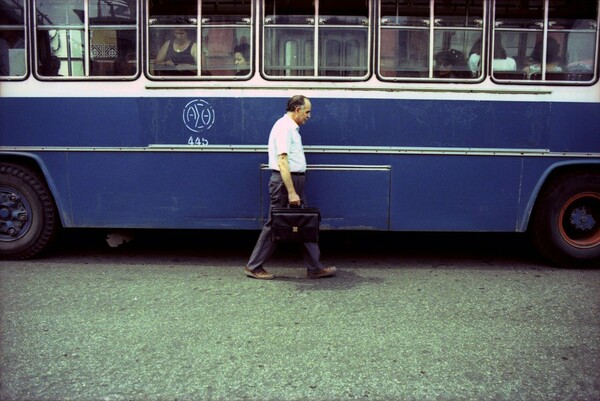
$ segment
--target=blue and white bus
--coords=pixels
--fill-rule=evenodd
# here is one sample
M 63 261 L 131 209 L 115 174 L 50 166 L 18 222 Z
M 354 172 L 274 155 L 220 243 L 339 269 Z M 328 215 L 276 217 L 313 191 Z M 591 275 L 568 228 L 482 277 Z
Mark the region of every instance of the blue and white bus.
M 286 98 L 299 93 L 311 98 L 314 118 L 301 129 L 309 166 L 309 200 L 321 208 L 323 230 L 351 230 L 481 232 L 530 232 L 541 253 L 558 265 L 596 264 L 600 257 L 600 98 L 598 42 L 599 1 L 593 0 L 277 0 L 0 0 L 0 255 L 5 258 L 29 258 L 46 249 L 60 228 L 161 229 L 260 229 L 268 214 L 266 141 L 272 123 L 284 113 Z

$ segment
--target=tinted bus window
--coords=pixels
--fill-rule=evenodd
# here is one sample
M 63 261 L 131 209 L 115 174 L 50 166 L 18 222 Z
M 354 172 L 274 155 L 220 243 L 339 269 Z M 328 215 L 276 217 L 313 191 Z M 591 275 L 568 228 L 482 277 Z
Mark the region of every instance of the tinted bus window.
M 0 0 L 0 79 L 8 79 L 21 78 L 26 75 L 26 58 L 25 11 L 25 0 Z
M 484 42 L 484 21 L 485 2 L 468 0 L 447 2 L 439 1 L 432 3 L 427 0 L 380 0 L 379 74 L 382 79 L 393 80 L 412 78 L 420 79 L 429 78 L 448 80 L 474 80 L 482 76 L 482 70 L 480 61 L 483 56 Z
M 39 0 L 35 3 L 37 73 L 39 77 L 51 79 L 75 77 L 102 77 L 107 78 L 136 76 L 138 68 L 138 47 L 137 42 L 138 22 L 136 0 L 114 2 L 100 2 L 93 0 Z
M 363 0 L 349 0 L 342 3 L 329 1 L 309 0 L 290 2 L 282 0 L 267 0 L 264 6 L 263 26 L 264 32 L 264 75 L 275 78 L 324 77 L 328 79 L 363 79 L 369 74 L 368 61 L 370 50 L 369 40 L 370 14 L 369 10 L 370 2 Z
M 494 42 L 508 58 L 515 60 L 516 68 L 512 71 L 507 71 L 502 61 L 495 58 L 492 63 L 494 79 L 505 80 L 589 82 L 595 80 L 596 44 L 598 33 L 598 3 L 593 0 L 560 0 L 538 1 L 526 3 L 516 0 L 497 0 L 495 6 L 494 29 Z
M 252 73 L 252 4 L 250 0 L 230 2 L 211 0 L 184 3 L 165 0 L 151 1 L 148 6 L 149 13 L 148 26 L 148 38 L 149 75 L 166 79 L 172 77 L 205 78 L 221 78 L 230 79 L 250 77 Z

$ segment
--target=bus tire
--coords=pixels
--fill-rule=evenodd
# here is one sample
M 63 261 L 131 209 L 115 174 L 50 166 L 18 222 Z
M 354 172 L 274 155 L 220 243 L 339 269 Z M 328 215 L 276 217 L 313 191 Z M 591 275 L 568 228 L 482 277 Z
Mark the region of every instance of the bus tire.
M 56 208 L 49 190 L 43 181 L 39 179 L 37 174 L 25 167 L 9 163 L 0 163 L 0 258 L 17 260 L 31 258 L 43 251 L 51 244 L 59 228 L 59 223 Z
M 600 259 L 600 174 L 588 173 L 581 174 L 567 174 L 551 182 L 542 192 L 532 217 L 532 236 L 534 244 L 542 255 L 552 262 L 563 267 L 569 267 L 598 266 Z

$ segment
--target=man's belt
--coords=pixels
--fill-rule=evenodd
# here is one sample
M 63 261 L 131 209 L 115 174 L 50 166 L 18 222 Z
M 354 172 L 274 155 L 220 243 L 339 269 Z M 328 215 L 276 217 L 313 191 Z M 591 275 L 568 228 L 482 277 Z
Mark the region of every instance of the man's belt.
M 290 172 L 291 175 L 296 176 L 303 176 L 307 174 L 304 172 Z M 280 174 L 280 171 L 276 170 L 273 170 L 274 173 L 276 173 Z

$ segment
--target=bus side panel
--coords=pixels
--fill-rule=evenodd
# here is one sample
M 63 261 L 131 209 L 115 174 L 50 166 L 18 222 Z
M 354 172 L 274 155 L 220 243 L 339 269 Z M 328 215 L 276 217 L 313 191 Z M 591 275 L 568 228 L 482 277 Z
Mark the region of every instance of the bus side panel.
M 69 154 L 70 186 L 80 189 L 72 193 L 73 223 L 79 227 L 156 228 L 259 229 L 268 217 L 269 196 L 267 183 L 271 172 L 260 168 L 267 158 L 265 153 L 162 152 L 74 152 Z M 346 170 L 347 166 L 330 165 L 327 169 L 311 169 L 308 174 L 307 192 L 309 204 L 321 208 L 323 229 L 389 229 L 390 169 L 383 166 L 377 170 Z
M 600 153 L 600 103 L 568 103 L 553 103 L 552 108 L 548 115 L 548 125 L 550 150 L 554 151 L 575 152 L 584 152 Z
M 200 96 L 195 98 L 163 98 L 145 99 L 141 113 L 144 117 L 143 123 L 147 132 L 152 134 L 142 145 L 154 144 L 163 145 L 184 145 L 192 143 L 202 145 L 226 144 L 230 145 L 251 144 L 266 145 L 272 124 L 285 113 L 285 100 L 253 98 L 217 98 Z
M 310 205 L 321 207 L 324 229 L 366 229 L 404 231 L 524 231 L 536 196 L 545 176 L 555 166 L 590 163 L 584 160 L 539 158 L 423 155 L 340 155 L 308 153 L 309 164 L 326 164 L 330 166 L 381 166 L 384 171 L 309 171 L 307 192 Z M 180 228 L 229 228 L 258 229 L 267 217 L 268 205 L 267 181 L 270 172 L 259 169 L 266 159 L 266 153 L 146 152 L 42 152 L 35 156 L 45 174 L 65 227 Z M 383 162 L 389 163 L 390 169 L 386 171 Z
M 519 187 L 521 171 L 521 159 L 512 157 L 496 158 L 469 156 L 408 156 L 398 158 L 394 164 L 394 176 L 392 218 L 392 229 L 396 230 L 423 231 L 514 231 L 519 199 Z
M 533 191 L 547 167 L 561 159 L 524 154 L 525 168 L 520 157 L 494 155 L 495 150 L 522 149 L 597 153 L 600 149 L 600 115 L 597 104 L 577 103 L 460 101 L 440 100 L 387 100 L 314 98 L 313 118 L 301 131 L 305 145 L 357 146 L 345 154 L 309 153 L 308 164 L 391 165 L 391 173 L 334 172 L 311 178 L 309 188 L 332 217 L 331 227 L 362 227 L 398 230 L 477 230 L 510 231 L 522 229 L 527 220 Z M 66 98 L 0 98 L 0 142 L 1 146 L 84 147 L 85 151 L 71 149 L 66 153 L 67 169 L 59 153 L 40 152 L 39 157 L 48 161 L 48 176 L 60 207 L 63 224 L 77 226 L 216 228 L 258 228 L 264 216 L 260 203 L 264 196 L 258 165 L 267 161 L 266 153 L 155 152 L 145 149 L 149 144 L 182 145 L 199 138 L 203 144 L 265 145 L 273 122 L 284 113 L 281 98 L 241 98 Z M 348 188 L 374 180 L 376 200 L 370 201 L 364 188 L 359 186 L 360 199 L 339 201 L 327 195 L 332 185 Z M 423 154 L 385 154 L 389 146 L 423 148 Z M 194 112 L 202 111 L 201 127 L 193 126 L 193 118 L 185 120 L 191 107 Z M 466 154 L 475 147 L 471 155 L 443 155 L 444 149 L 462 147 Z M 361 146 L 382 146 L 383 155 L 363 153 Z M 233 204 L 234 196 L 254 199 L 249 203 Z M 386 196 L 389 204 L 389 217 L 385 218 Z M 137 151 L 116 151 L 121 148 L 134 147 Z M 372 222 L 361 214 L 372 213 Z M 487 150 L 489 156 L 474 155 Z M 440 153 L 427 155 L 428 149 Z M 389 196 L 386 182 L 389 178 Z
M 469 101 L 455 100 L 345 99 L 315 98 L 312 119 L 302 130 L 304 145 L 421 147 L 430 148 L 529 149 L 574 152 L 600 152 L 600 110 L 598 104 L 576 103 Z M 270 98 L 200 98 L 0 98 L 0 143 L 5 146 L 104 147 L 138 147 L 152 144 L 183 145 L 198 140 L 198 144 L 266 144 L 269 132 L 274 121 L 284 114 L 284 99 Z M 199 116 L 199 123 L 193 121 L 200 113 L 206 113 Z
M 307 153 L 308 165 L 315 164 L 390 166 L 389 215 L 389 229 L 393 231 L 514 231 L 519 209 L 522 157 L 495 157 L 456 155 L 423 155 L 331 154 Z M 326 206 L 325 210 L 337 208 L 339 215 L 367 213 L 377 217 L 379 199 L 384 195 L 383 184 L 362 172 L 352 171 L 342 175 L 337 172 L 329 173 L 335 177 L 336 188 L 343 188 L 344 195 L 338 198 L 335 190 L 314 171 L 309 171 L 307 191 L 310 203 L 314 204 L 313 198 L 319 199 L 318 207 Z M 372 204 L 363 203 L 362 197 L 372 198 Z M 380 225 L 370 228 L 381 229 Z
M 260 163 L 264 161 L 264 155 L 251 153 L 236 154 L 168 152 L 112 152 L 86 153 L 69 154 L 70 186 L 78 189 L 72 193 L 73 217 L 74 224 L 79 227 L 166 228 L 260 228 Z
M 81 147 L 120 147 L 147 146 L 153 134 L 149 128 L 152 123 L 153 115 L 146 114 L 145 100 L 137 98 L 0 98 L 0 143 L 4 146 Z
M 389 230 L 389 218 L 391 171 L 389 166 L 380 166 L 376 168 L 369 168 L 362 165 L 342 164 L 343 165 L 329 164 L 325 168 L 318 166 L 310 166 L 306 179 L 306 193 L 308 206 L 315 206 L 319 208 L 321 213 L 321 229 L 356 230 Z M 267 183 L 272 172 L 263 170 L 263 191 L 264 195 L 263 210 L 269 210 L 269 197 Z M 309 156 L 309 160 L 314 159 Z
M 550 104 L 541 102 L 499 102 L 452 100 L 356 99 L 314 99 L 313 104 L 313 117 L 310 123 L 302 128 L 303 136 L 309 144 L 317 144 L 351 146 L 385 146 L 444 148 L 515 148 L 519 149 L 548 148 Z
M 154 144 L 187 145 L 190 139 L 200 139 L 199 144 L 256 144 L 265 145 L 273 122 L 285 113 L 285 101 L 277 99 L 235 98 L 169 98 L 0 98 L 0 145 L 6 146 L 81 147 L 143 147 Z

